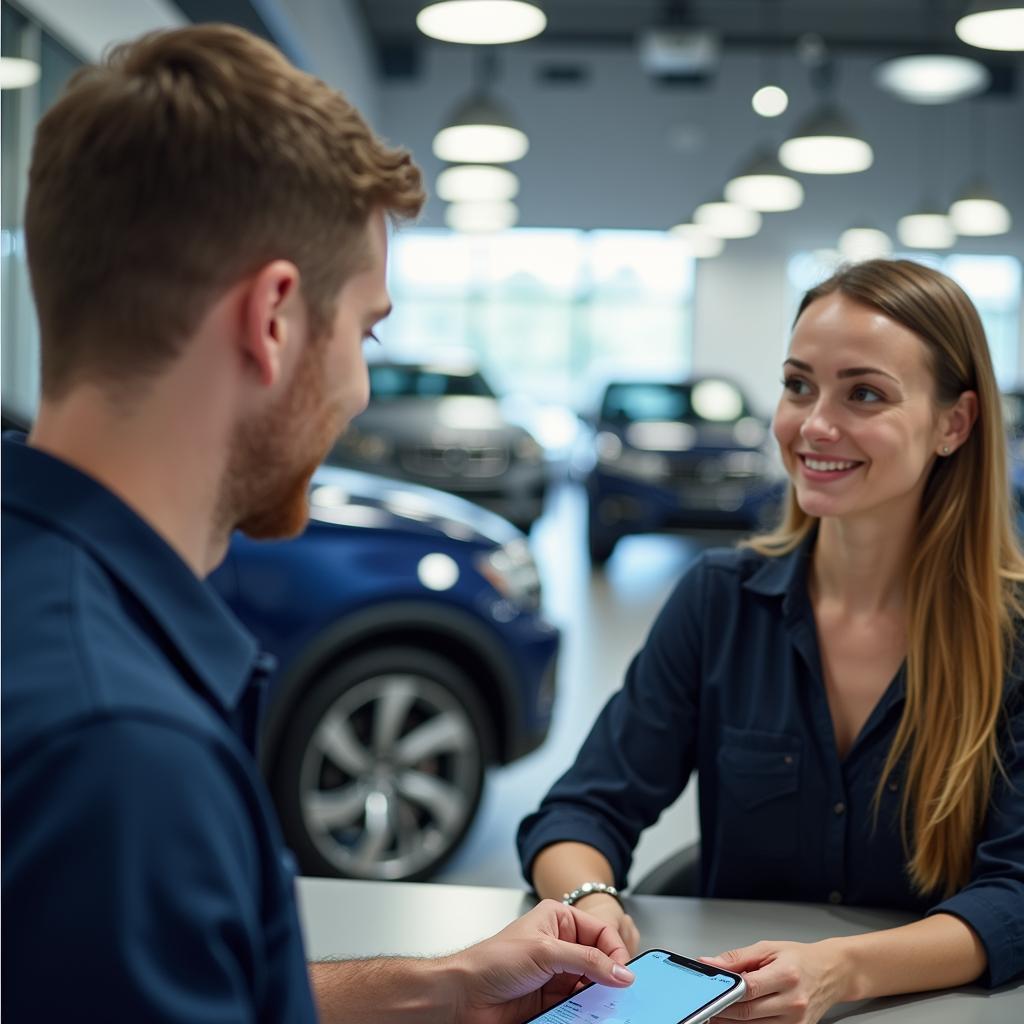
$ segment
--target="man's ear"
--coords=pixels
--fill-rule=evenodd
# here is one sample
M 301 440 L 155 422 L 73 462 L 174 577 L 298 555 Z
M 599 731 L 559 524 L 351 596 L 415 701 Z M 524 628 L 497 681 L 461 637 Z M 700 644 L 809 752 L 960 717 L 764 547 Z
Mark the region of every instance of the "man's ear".
M 305 308 L 300 296 L 300 275 L 297 267 L 288 260 L 274 260 L 260 268 L 250 279 L 243 298 L 242 321 L 242 355 L 246 364 L 256 372 L 261 385 L 271 388 L 280 377 L 283 365 L 289 355 L 289 346 L 294 347 L 302 337 L 305 327 Z
M 940 422 L 940 454 L 949 454 L 961 447 L 966 441 L 976 421 L 978 413 L 978 401 L 976 391 L 964 391 L 958 398 L 954 405 L 942 412 Z

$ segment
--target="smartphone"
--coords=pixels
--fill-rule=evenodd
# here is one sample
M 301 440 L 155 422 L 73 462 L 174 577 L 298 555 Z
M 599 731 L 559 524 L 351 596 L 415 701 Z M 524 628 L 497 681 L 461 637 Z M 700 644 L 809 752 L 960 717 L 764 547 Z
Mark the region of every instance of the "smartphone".
M 621 989 L 592 983 L 523 1024 L 699 1024 L 708 1020 L 745 994 L 746 984 L 741 976 L 665 950 L 653 949 L 644 952 L 628 963 L 636 978 L 631 986 Z

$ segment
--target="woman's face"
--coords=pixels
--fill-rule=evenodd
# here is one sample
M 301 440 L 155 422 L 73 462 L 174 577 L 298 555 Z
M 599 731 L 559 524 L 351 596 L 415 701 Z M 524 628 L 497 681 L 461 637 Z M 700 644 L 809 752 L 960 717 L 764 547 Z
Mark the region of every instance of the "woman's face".
M 809 515 L 845 517 L 868 514 L 891 515 L 897 508 L 916 507 L 934 459 L 948 437 L 948 423 L 935 400 L 935 383 L 925 343 L 916 334 L 872 307 L 856 302 L 837 292 L 814 301 L 798 319 L 784 366 L 784 388 L 773 420 L 773 429 L 800 507 Z

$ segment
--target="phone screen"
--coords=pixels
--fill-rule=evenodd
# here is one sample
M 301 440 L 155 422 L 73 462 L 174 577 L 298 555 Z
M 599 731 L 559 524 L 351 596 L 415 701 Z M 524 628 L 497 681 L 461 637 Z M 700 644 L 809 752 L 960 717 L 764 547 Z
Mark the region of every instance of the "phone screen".
M 649 950 L 629 963 L 636 979 L 631 986 L 621 989 L 593 984 L 532 1019 L 528 1024 L 681 1024 L 728 993 L 742 987 L 742 980 L 737 976 L 662 950 Z

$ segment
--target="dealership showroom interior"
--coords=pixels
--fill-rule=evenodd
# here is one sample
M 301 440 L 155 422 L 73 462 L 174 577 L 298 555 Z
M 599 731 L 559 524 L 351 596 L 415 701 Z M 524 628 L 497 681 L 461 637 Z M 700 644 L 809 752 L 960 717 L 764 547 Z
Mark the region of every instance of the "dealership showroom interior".
M 3 1009 L 55 1021 L 85 981 L 87 1020 L 294 1021 L 419 1019 L 432 1011 L 479 1024 L 660 1024 L 728 1020 L 1013 1024 L 1024 1015 L 1024 0 L 2 0 Z M 467 948 L 460 978 L 486 974 L 511 921 L 523 941 L 618 942 L 612 960 L 636 959 L 628 989 L 569 961 L 495 995 L 400 997 L 421 965 Z

